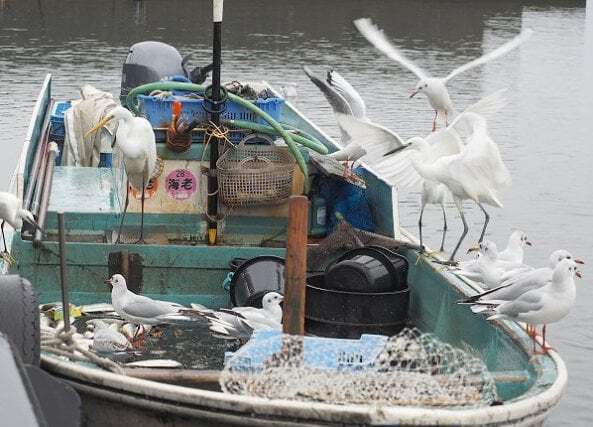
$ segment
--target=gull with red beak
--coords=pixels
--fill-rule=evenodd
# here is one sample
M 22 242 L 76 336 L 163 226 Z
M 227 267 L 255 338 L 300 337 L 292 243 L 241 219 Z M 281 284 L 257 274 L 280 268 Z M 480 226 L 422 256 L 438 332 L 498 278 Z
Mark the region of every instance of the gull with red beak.
M 158 301 L 142 295 L 138 295 L 128 290 L 125 278 L 120 274 L 116 274 L 104 282 L 112 286 L 111 297 L 113 307 L 117 314 L 124 319 L 137 325 L 136 335 L 143 324 L 154 325 L 168 323 L 180 320 L 191 320 L 191 318 L 182 316 L 183 311 L 191 311 L 180 305 L 164 301 Z
M 452 79 L 462 73 L 506 54 L 531 37 L 533 31 L 529 29 L 523 31 L 513 39 L 494 50 L 478 58 L 455 69 L 443 78 L 431 77 L 427 72 L 405 57 L 401 50 L 391 43 L 380 29 L 367 18 L 354 20 L 354 24 L 362 35 L 382 53 L 406 68 L 417 76 L 419 80 L 410 98 L 419 93 L 425 94 L 435 112 L 432 131 L 436 131 L 436 124 L 439 114 L 444 117 L 447 126 L 449 113 L 454 113 L 454 108 L 447 89 L 446 84 Z

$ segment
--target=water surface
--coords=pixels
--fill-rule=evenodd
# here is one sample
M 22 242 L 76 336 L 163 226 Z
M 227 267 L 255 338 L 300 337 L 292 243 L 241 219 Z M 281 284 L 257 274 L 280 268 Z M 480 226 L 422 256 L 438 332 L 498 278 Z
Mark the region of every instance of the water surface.
M 534 245 L 527 254 L 527 262 L 541 266 L 554 249 L 565 248 L 589 262 L 578 285 L 578 300 L 571 314 L 561 323 L 550 327 L 550 339 L 568 365 L 569 383 L 565 396 L 547 424 L 555 426 L 590 425 L 593 421 L 590 399 L 593 312 L 589 305 L 593 298 L 593 231 L 593 141 L 593 16 L 586 20 L 585 1 L 412 1 L 303 0 L 299 1 L 225 1 L 223 79 L 264 77 L 274 84 L 296 83 L 300 107 L 333 136 L 339 136 L 328 104 L 300 70 L 305 63 L 321 71 L 331 66 L 342 73 L 366 98 L 370 117 L 407 138 L 429 132 L 433 114 L 424 98 L 407 99 L 416 78 L 376 52 L 355 30 L 351 20 L 364 16 L 372 17 L 421 66 L 438 76 L 495 47 L 527 27 L 535 29 L 535 37 L 518 50 L 497 61 L 458 76 L 448 87 L 458 111 L 499 88 L 509 87 L 509 106 L 488 123 L 513 176 L 513 186 L 503 194 L 504 209 L 491 209 L 492 219 L 488 236 L 502 246 L 513 228 L 525 229 Z M 121 65 L 131 44 L 148 39 L 164 41 L 176 46 L 183 54 L 192 53 L 195 64 L 207 62 L 210 54 L 210 19 L 209 2 L 173 0 L 166 1 L 0 0 L 0 141 L 4 150 L 0 163 L 0 189 L 6 189 L 23 140 L 31 110 L 45 73 L 54 73 L 54 95 L 59 98 L 76 98 L 78 86 L 89 83 L 118 95 Z M 401 196 L 402 225 L 415 230 L 419 208 L 418 195 L 405 192 Z M 425 213 L 428 242 L 438 247 L 441 218 L 439 209 L 430 206 Z M 481 212 L 467 203 L 467 216 L 471 229 L 467 242 L 476 242 L 483 219 Z M 453 208 L 449 210 L 449 248 L 460 234 L 460 221 Z

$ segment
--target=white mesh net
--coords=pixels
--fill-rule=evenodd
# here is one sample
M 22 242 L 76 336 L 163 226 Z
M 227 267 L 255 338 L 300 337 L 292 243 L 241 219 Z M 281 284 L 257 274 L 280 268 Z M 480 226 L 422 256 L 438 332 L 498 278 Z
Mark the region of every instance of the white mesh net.
M 227 359 L 220 381 L 223 391 L 228 393 L 279 399 L 299 400 L 343 404 L 381 404 L 434 407 L 472 407 L 489 405 L 497 398 L 494 380 L 481 360 L 465 352 L 440 341 L 430 334 L 422 333 L 416 329 L 405 329 L 397 335 L 382 340 L 377 336 L 366 336 L 376 339 L 364 341 L 365 335 L 360 340 L 333 340 L 276 334 L 266 337 L 260 336 Z

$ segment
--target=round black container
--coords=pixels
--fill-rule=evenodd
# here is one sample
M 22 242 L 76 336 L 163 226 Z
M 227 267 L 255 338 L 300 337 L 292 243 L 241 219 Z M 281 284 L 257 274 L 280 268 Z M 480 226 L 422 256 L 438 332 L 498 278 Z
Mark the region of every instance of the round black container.
M 358 338 L 364 333 L 389 335 L 394 335 L 404 328 L 408 320 L 409 298 L 409 288 L 386 292 L 357 292 L 328 289 L 322 274 L 310 276 L 307 280 L 305 326 L 308 333 L 320 336 L 346 338 Z
M 284 259 L 276 256 L 267 255 L 253 258 L 243 262 L 238 261 L 234 263 L 236 269 L 230 283 L 230 297 L 233 306 L 250 306 L 261 308 L 263 296 L 269 292 L 278 292 L 283 294 L 284 290 Z
M 404 290 L 407 286 L 407 279 L 408 263 L 406 258 L 388 249 L 376 246 L 367 246 L 349 251 L 340 257 L 326 269 L 324 288 L 328 289 L 357 292 L 388 292 L 396 290 Z

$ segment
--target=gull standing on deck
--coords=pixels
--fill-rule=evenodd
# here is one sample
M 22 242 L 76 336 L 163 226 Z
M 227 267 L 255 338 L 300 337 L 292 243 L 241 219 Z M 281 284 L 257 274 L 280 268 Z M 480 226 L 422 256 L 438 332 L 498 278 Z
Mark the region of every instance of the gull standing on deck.
M 414 187 L 421 183 L 422 187 L 420 216 L 418 221 L 420 242 L 422 246 L 422 221 L 424 210 L 427 204 L 436 204 L 441 206 L 444 224 L 440 250 L 444 252 L 444 245 L 447 228 L 446 214 L 444 204 L 447 196 L 450 192 L 445 183 L 424 173 L 421 165 L 429 165 L 446 158 L 458 155 L 469 147 L 464 145 L 460 133 L 473 132 L 473 125 L 463 118 L 470 113 L 479 117 L 492 115 L 501 109 L 505 105 L 504 88 L 491 94 L 467 108 L 450 126 L 430 134 L 426 138 L 416 137 L 410 139 L 403 145 L 384 154 L 386 158 L 376 165 L 375 170 L 390 183 L 399 187 Z M 450 258 L 453 259 L 458 247 L 457 247 Z M 494 158 L 489 162 L 495 162 Z M 490 159 L 484 159 L 484 163 Z M 462 217 L 464 224 L 466 220 Z
M 267 329 L 282 330 L 282 309 L 280 304 L 283 300 L 283 296 L 275 292 L 268 292 L 262 299 L 262 308 L 248 307 L 235 307 L 231 309 L 221 309 L 218 311 L 207 310 L 200 313 L 210 321 L 210 330 L 218 337 L 225 339 L 248 339 L 254 330 Z
M 580 277 L 575 261 L 571 259 L 564 259 L 554 268 L 551 283 L 542 282 L 540 286 L 525 293 L 511 301 L 499 301 L 486 299 L 478 304 L 490 307 L 488 321 L 501 318 L 524 322 L 533 325 L 543 324 L 542 334 L 543 338 L 542 349 L 545 354 L 549 349 L 545 340 L 547 324 L 557 322 L 567 315 L 575 302 L 576 294 L 576 289 L 574 281 L 574 276 Z M 535 352 L 535 338 L 534 340 L 534 354 Z
M 381 159 L 385 151 L 402 146 L 405 142 L 399 135 L 383 126 L 373 122 L 367 117 L 365 102 L 360 95 L 345 78 L 336 71 L 332 70 L 328 71 L 325 80 L 316 76 L 306 65 L 303 69 L 312 82 L 320 89 L 333 109 L 341 134 L 341 144 L 345 147 L 329 156 L 339 161 L 354 161 L 359 160 L 372 166 Z
M 0 226 L 4 247 L 3 255 L 7 256 L 8 253 L 7 248 L 4 231 L 4 227 L 6 222 L 16 230 L 22 229 L 23 221 L 27 222 L 37 229 L 43 232 L 35 220 L 33 215 L 30 211 L 21 208 L 21 202 L 17 197 L 10 193 L 6 192 L 0 192 L 0 218 L 2 221 Z
M 432 77 L 424 70 L 403 55 L 403 53 L 386 38 L 382 30 L 375 26 L 369 18 L 362 18 L 354 21 L 354 25 L 365 38 L 386 56 L 395 61 L 416 75 L 420 79 L 410 97 L 410 98 L 419 93 L 425 94 L 435 112 L 432 131 L 436 130 L 437 117 L 444 114 L 446 126 L 448 123 L 448 115 L 455 112 L 446 85 L 453 78 L 466 71 L 495 59 L 506 54 L 530 38 L 533 32 L 529 29 L 524 30 L 517 36 L 493 51 L 486 54 L 455 69 L 443 78 Z
M 164 301 L 158 301 L 142 295 L 138 295 L 128 290 L 125 278 L 121 274 L 116 274 L 104 282 L 112 286 L 111 296 L 113 308 L 120 317 L 137 325 L 136 335 L 143 324 L 155 325 L 177 320 L 190 320 L 190 318 L 179 315 L 190 310 L 180 305 Z
M 119 106 L 109 112 L 97 125 L 87 132 L 85 136 L 98 130 L 111 120 L 116 119 L 118 123 L 114 144 L 120 149 L 123 156 L 124 168 L 126 172 L 128 183 L 126 187 L 126 200 L 116 242 L 120 241 L 123 224 L 129 201 L 129 186 L 140 192 L 141 190 L 141 218 L 140 237 L 137 243 L 144 243 L 143 232 L 145 191 L 157 169 L 157 156 L 155 136 L 150 122 L 143 117 L 134 117 L 131 112 L 123 107 Z

